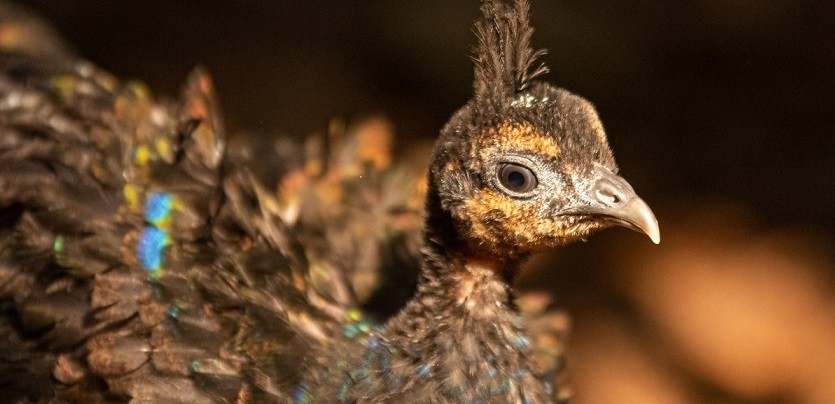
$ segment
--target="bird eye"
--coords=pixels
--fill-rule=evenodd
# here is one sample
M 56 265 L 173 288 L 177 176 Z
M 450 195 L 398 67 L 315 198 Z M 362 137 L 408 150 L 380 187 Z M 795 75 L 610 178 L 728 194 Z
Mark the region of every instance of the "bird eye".
M 538 184 L 537 178 L 531 169 L 521 165 L 512 163 L 501 163 L 498 168 L 498 176 L 500 184 L 506 189 L 514 193 L 526 193 L 532 191 Z

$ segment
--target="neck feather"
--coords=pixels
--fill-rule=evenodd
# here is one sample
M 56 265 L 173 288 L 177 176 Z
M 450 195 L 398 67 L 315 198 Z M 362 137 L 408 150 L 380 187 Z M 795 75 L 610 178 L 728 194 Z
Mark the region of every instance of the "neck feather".
M 434 341 L 445 340 L 436 338 L 439 333 L 449 332 L 453 343 L 456 338 L 474 336 L 482 344 L 497 344 L 516 349 L 515 340 L 526 340 L 523 322 L 512 301 L 512 292 L 508 284 L 510 276 L 517 269 L 518 261 L 477 255 L 472 253 L 457 232 L 449 214 L 441 209 L 436 199 L 430 196 L 427 206 L 428 213 L 424 233 L 423 262 L 416 295 L 399 314 L 390 321 L 386 328 L 389 334 L 414 339 L 422 335 Z M 459 329 L 458 324 L 467 325 Z M 448 347 L 436 347 L 443 350 Z
M 416 295 L 399 314 L 386 325 L 381 337 L 390 345 L 398 347 L 392 354 L 392 362 L 416 364 L 420 383 L 427 389 L 449 401 L 469 402 L 484 401 L 515 402 L 548 402 L 548 389 L 531 367 L 530 344 L 523 320 L 512 302 L 512 294 L 504 275 L 513 272 L 515 262 L 486 259 L 466 254 L 450 229 L 449 221 L 431 223 L 440 218 L 429 215 L 425 238 L 423 267 Z
M 359 386 L 358 397 L 378 397 L 379 392 L 392 401 L 400 401 L 416 397 L 433 397 L 429 401 L 452 402 L 548 402 L 548 388 L 531 366 L 530 342 L 521 316 L 515 308 L 505 274 L 513 272 L 516 261 L 489 259 L 470 254 L 455 232 L 451 219 L 435 205 L 430 196 L 424 247 L 424 260 L 417 293 L 401 312 L 391 319 L 367 347 L 357 367 L 380 384 L 368 383 Z

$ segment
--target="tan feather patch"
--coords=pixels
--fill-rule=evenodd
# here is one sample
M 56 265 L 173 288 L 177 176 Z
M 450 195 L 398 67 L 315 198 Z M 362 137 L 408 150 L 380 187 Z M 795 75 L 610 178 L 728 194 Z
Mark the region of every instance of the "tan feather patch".
M 556 158 L 560 156 L 562 151 L 554 138 L 541 133 L 530 123 L 519 123 L 511 121 L 506 121 L 496 129 L 492 129 L 479 139 L 479 150 L 483 158 L 490 154 L 494 149 L 499 148 L 529 152 L 547 158 Z

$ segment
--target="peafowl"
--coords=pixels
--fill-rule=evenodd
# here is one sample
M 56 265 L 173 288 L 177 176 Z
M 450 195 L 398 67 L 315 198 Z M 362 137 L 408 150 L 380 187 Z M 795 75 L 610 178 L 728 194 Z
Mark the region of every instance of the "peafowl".
M 6 50 L 0 54 L 0 336 L 0 389 L 10 402 L 363 402 L 554 402 L 560 391 L 534 355 L 540 352 L 513 300 L 509 283 L 526 257 L 582 238 L 616 224 L 638 230 L 659 242 L 658 225 L 650 209 L 619 175 L 595 108 L 584 99 L 536 79 L 547 70 L 531 47 L 528 0 L 484 0 L 476 31 L 474 96 L 442 129 L 430 161 L 416 292 L 399 312 L 379 326 L 364 318 L 343 268 L 314 254 L 331 244 L 295 225 L 291 193 L 272 195 L 225 145 L 223 122 L 210 77 L 200 69 L 190 75 L 179 100 L 157 99 L 142 83 L 120 81 L 89 63 L 58 55 Z

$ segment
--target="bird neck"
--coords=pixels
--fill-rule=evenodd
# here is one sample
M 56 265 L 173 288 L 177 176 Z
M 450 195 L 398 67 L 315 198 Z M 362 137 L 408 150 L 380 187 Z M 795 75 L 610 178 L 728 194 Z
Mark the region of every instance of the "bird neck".
M 481 401 L 522 402 L 533 396 L 533 402 L 547 402 L 546 387 L 531 368 L 531 348 L 522 317 L 513 304 L 511 291 L 506 278 L 515 268 L 516 262 L 471 254 L 454 232 L 451 218 L 443 216 L 445 212 L 432 205 L 430 200 L 424 238 L 424 260 L 416 294 L 401 312 L 386 324 L 381 336 L 387 347 L 387 354 L 391 365 L 389 373 L 398 374 L 394 369 L 411 369 L 411 373 L 403 377 L 417 378 L 415 386 L 424 386 L 427 390 L 450 402 L 474 402 Z
M 433 279 L 457 281 L 456 275 L 479 272 L 483 270 L 493 271 L 495 280 L 505 285 L 510 284 L 522 261 L 526 258 L 527 254 L 514 251 L 504 253 L 491 251 L 474 242 L 468 242 L 467 238 L 457 226 L 450 212 L 442 208 L 438 195 L 431 192 L 427 199 L 426 208 L 426 216 L 423 233 L 423 257 L 421 282 Z
M 548 388 L 532 367 L 531 348 L 522 317 L 511 302 L 511 291 L 505 278 L 515 263 L 471 254 L 455 233 L 451 219 L 437 204 L 437 199 L 430 196 L 424 242 L 424 258 L 417 292 L 407 305 L 378 332 L 373 333 L 356 348 L 344 351 L 350 358 L 347 367 L 339 367 L 327 377 L 337 377 L 333 386 L 342 386 L 339 394 L 348 402 L 361 401 L 370 397 L 384 397 L 387 402 L 411 401 L 416 397 L 432 397 L 426 401 L 451 402 L 548 402 Z
M 510 294 L 508 284 L 518 265 L 517 261 L 488 254 L 467 242 L 465 237 L 457 226 L 450 212 L 444 209 L 437 194 L 431 192 L 427 199 L 426 208 L 427 213 L 423 233 L 423 261 L 418 286 L 418 294 L 445 294 L 449 303 L 487 299 L 494 299 L 503 305 L 509 304 Z
M 526 338 L 522 319 L 512 300 L 512 293 L 508 281 L 518 266 L 518 261 L 474 254 L 458 234 L 448 213 L 440 208 L 436 198 L 430 197 L 427 204 L 427 216 L 424 231 L 423 261 L 416 294 L 403 310 L 386 325 L 389 336 L 406 336 L 413 341 L 425 335 L 429 347 L 448 339 L 437 338 L 439 333 L 452 331 L 448 342 L 455 345 L 458 338 L 476 336 L 479 341 L 472 341 L 479 346 L 503 346 L 513 350 L 519 350 L 514 341 Z M 435 346 L 440 351 L 446 351 L 450 347 Z

